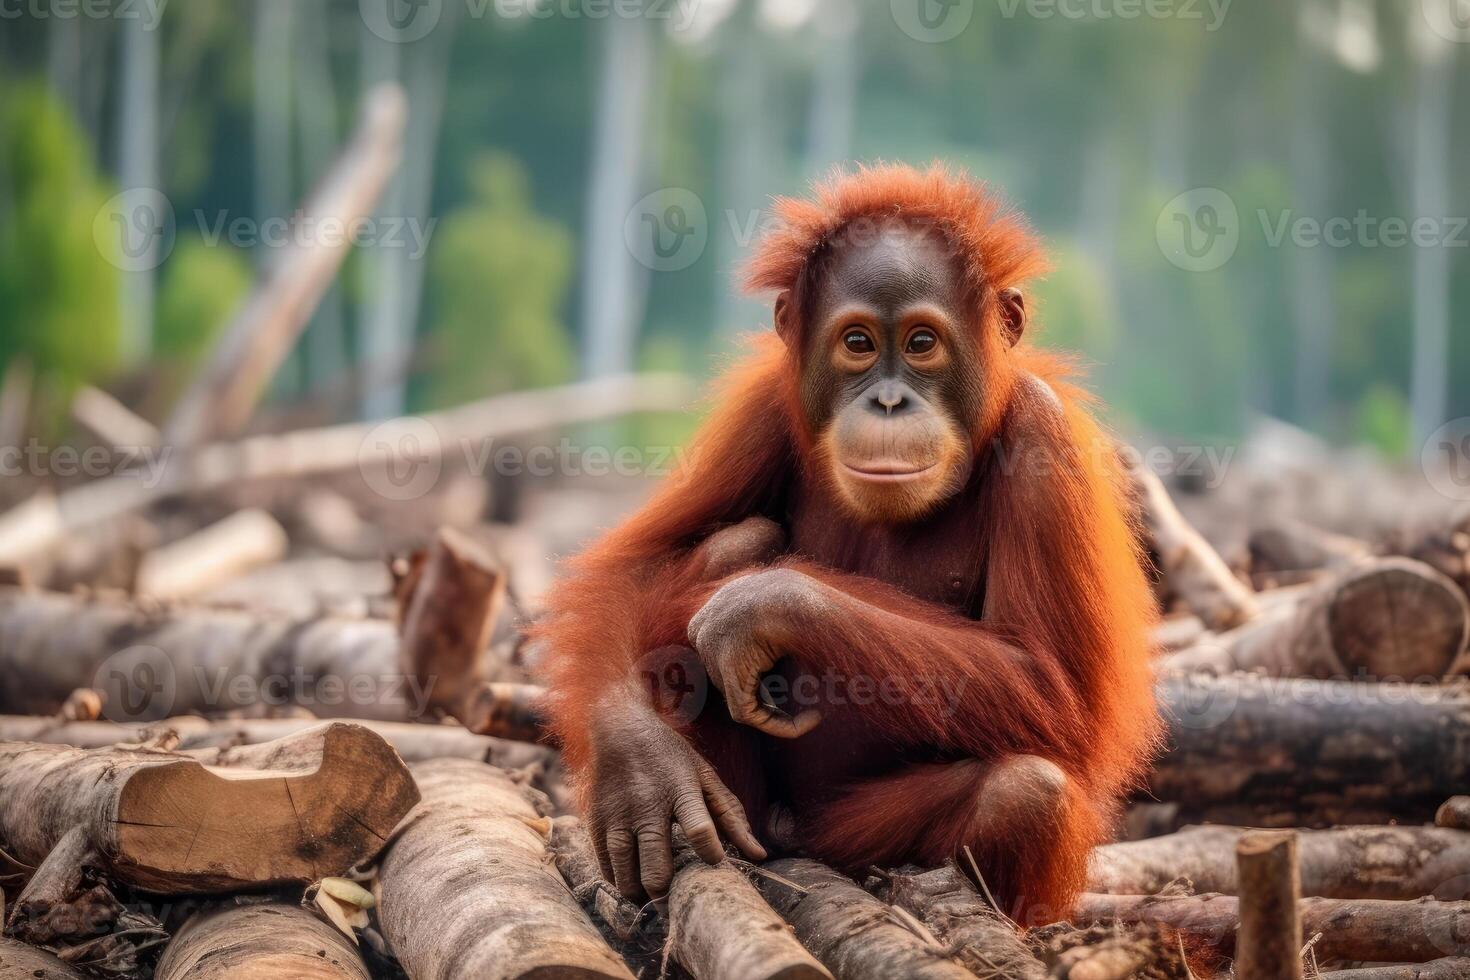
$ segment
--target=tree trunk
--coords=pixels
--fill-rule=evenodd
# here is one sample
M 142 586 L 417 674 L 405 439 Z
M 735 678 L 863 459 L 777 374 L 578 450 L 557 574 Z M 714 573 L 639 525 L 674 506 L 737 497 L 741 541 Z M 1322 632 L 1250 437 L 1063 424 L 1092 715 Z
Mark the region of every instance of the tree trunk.
M 704 980 L 831 980 L 832 975 L 805 949 L 779 915 L 763 899 L 754 886 L 728 861 L 711 867 L 688 850 L 679 856 L 685 862 L 675 873 L 668 897 L 669 949 L 674 959 L 694 976 Z
M 1375 962 L 1424 962 L 1445 956 L 1470 953 L 1463 937 L 1470 935 L 1470 903 L 1426 900 L 1411 902 L 1306 898 L 1299 903 L 1302 934 L 1309 937 L 1322 933 L 1314 948 L 1318 959 Z M 1088 893 L 1079 898 L 1072 921 L 1082 924 L 1112 924 L 1153 923 L 1170 926 L 1227 954 L 1234 950 L 1240 919 L 1238 898 L 1218 895 L 1176 897 L 1154 896 L 1113 896 Z
M 866 892 L 850 878 L 819 863 L 805 859 L 784 859 L 765 864 L 764 869 L 780 877 L 760 876 L 759 889 L 774 908 L 791 924 L 802 943 L 841 980 L 863 980 L 873 977 L 906 977 L 918 980 L 975 980 L 973 976 L 921 924 Z
M 1025 945 L 1016 924 L 998 913 L 957 869 L 948 866 L 917 874 L 894 874 L 889 877 L 885 897 L 893 904 L 920 918 L 942 943 L 955 950 L 962 963 L 979 976 L 1005 977 L 1009 980 L 1044 980 L 1047 971 Z
M 1296 839 L 1292 831 L 1247 833 L 1236 845 L 1237 871 L 1240 887 L 1240 922 L 1234 966 L 1237 980 L 1300 980 L 1303 974 L 1301 960 L 1302 930 L 1298 912 L 1300 889 L 1298 877 Z
M 199 913 L 181 928 L 166 949 L 154 974 L 156 980 L 232 980 L 243 977 L 253 980 L 369 980 L 370 974 L 353 943 L 334 927 L 299 906 L 273 903 L 235 906 Z
M 1241 674 L 1224 677 L 1196 675 L 1163 678 L 1157 691 L 1170 721 L 1169 751 L 1158 760 L 1149 782 L 1152 798 L 1178 806 L 1178 820 L 1273 827 L 1430 822 L 1447 793 L 1470 783 L 1470 689 L 1455 685 L 1418 685 L 1266 678 Z
M 162 737 L 177 741 L 177 751 L 190 753 L 205 765 L 216 764 L 219 752 L 287 737 L 321 725 L 317 719 L 305 718 L 208 720 L 190 714 L 147 724 L 94 721 L 67 722 L 59 719 L 30 716 L 0 716 L 0 741 L 22 741 L 96 748 L 153 741 Z M 464 758 L 508 769 L 550 765 L 555 753 L 547 747 L 475 734 L 457 725 L 354 721 L 387 741 L 404 761 L 412 763 L 437 758 Z
M 624 962 L 608 947 L 552 865 L 545 844 L 552 824 L 533 803 L 532 794 L 502 771 L 470 761 L 443 759 L 417 765 L 413 770 L 424 800 L 387 850 L 380 867 L 379 919 L 388 942 L 412 980 L 448 980 L 463 977 L 523 978 L 561 976 L 632 979 Z
M 419 795 L 405 765 L 382 739 L 358 725 L 329 724 L 274 742 L 230 750 L 221 767 L 207 767 L 189 756 L 146 747 L 81 750 L 63 746 L 17 743 L 0 743 L 0 838 L 9 854 L 36 869 L 12 912 L 12 921 L 38 922 L 76 891 L 83 866 L 93 866 L 134 887 L 166 894 L 233 891 L 287 883 L 304 883 L 344 871 L 375 854 Z
M 1447 900 L 1470 899 L 1470 834 L 1442 828 L 1391 826 L 1361 826 L 1297 832 L 1301 894 L 1344 899 L 1412 900 L 1428 895 Z M 1090 891 L 1115 894 L 1155 894 L 1177 877 L 1188 877 L 1196 892 L 1239 894 L 1234 849 L 1248 831 L 1237 827 L 1195 826 L 1167 836 L 1105 845 L 1094 851 L 1087 886 Z M 1458 881 L 1462 885 L 1452 893 L 1442 892 L 1441 887 Z
M 1470 629 L 1470 605 L 1455 583 L 1428 566 L 1407 558 L 1387 558 L 1359 564 L 1305 591 L 1297 601 L 1274 605 L 1246 625 L 1206 640 L 1192 648 L 1166 655 L 1159 664 L 1174 670 L 1254 671 L 1276 677 L 1292 676 L 1423 681 L 1444 678 L 1463 652 Z

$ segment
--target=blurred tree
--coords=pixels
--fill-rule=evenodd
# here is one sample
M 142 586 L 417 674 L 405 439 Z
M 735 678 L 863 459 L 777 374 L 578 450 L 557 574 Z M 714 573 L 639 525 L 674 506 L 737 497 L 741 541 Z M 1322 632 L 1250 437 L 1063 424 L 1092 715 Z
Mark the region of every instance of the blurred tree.
M 118 302 L 119 258 L 102 250 L 113 246 L 110 235 L 94 236 L 94 228 L 110 192 L 97 174 L 86 140 L 62 105 L 39 88 L 19 87 L 7 90 L 0 104 L 0 178 L 6 186 L 0 197 L 9 201 L 7 219 L 0 222 L 0 365 L 21 353 L 28 356 L 41 377 L 48 379 L 62 395 L 80 383 L 98 380 L 115 365 L 119 335 Z
M 475 196 L 471 204 L 446 216 L 436 231 L 430 255 L 429 372 L 415 391 L 415 404 L 424 408 L 459 403 L 495 392 L 549 385 L 567 380 L 573 373 L 574 358 L 571 341 L 560 315 L 572 268 L 573 242 L 565 227 L 534 212 L 529 203 L 529 182 L 522 166 L 507 154 L 493 153 L 482 156 L 473 164 L 469 182 Z

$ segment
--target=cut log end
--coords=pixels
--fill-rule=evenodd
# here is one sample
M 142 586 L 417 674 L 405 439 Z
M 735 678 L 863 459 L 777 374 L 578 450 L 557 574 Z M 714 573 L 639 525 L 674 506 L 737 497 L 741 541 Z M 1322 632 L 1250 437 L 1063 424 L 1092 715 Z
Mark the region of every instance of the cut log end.
M 351 942 L 333 927 L 301 908 L 276 903 L 227 908 L 197 916 L 184 926 L 167 949 L 155 974 L 158 980 L 232 980 L 241 976 L 259 980 L 369 980 L 369 972 Z
M 1391 559 L 1373 563 L 1343 580 L 1327 610 L 1327 622 L 1334 647 L 1350 675 L 1417 680 L 1442 678 L 1464 649 L 1470 632 L 1470 604 L 1452 581 L 1424 564 L 1405 559 Z
M 120 796 L 116 815 L 118 863 L 129 866 L 130 878 L 141 885 L 173 883 L 181 876 L 193 876 L 200 890 L 235 887 L 241 882 L 304 882 L 339 871 L 380 850 L 402 815 L 418 800 L 418 792 L 396 752 L 383 739 L 359 725 L 330 724 L 313 740 L 298 735 L 288 741 L 260 747 L 272 751 L 271 768 L 212 768 L 189 759 L 149 768 L 129 779 Z

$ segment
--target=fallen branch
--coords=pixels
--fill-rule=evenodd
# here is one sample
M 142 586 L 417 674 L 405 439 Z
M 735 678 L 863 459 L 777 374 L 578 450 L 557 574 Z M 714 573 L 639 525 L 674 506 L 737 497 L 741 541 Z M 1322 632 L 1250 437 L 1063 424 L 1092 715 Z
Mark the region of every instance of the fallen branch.
M 1303 936 L 1321 935 L 1314 948 L 1319 959 L 1374 962 L 1425 962 L 1449 955 L 1470 954 L 1464 938 L 1470 934 L 1470 902 L 1440 902 L 1428 899 L 1412 902 L 1307 898 L 1298 903 Z M 1210 894 L 1195 896 L 1116 896 L 1087 893 L 1078 898 L 1073 920 L 1080 923 L 1154 923 L 1179 929 L 1195 939 L 1228 954 L 1235 948 L 1240 900 L 1234 897 Z
M 950 866 L 914 874 L 892 873 L 880 894 L 890 902 L 921 919 L 948 948 L 954 949 L 961 962 L 979 976 L 1005 977 L 1009 980 L 1043 980 L 1047 971 L 1025 945 L 1015 923 L 998 913 L 958 870 Z
M 164 431 L 170 444 L 190 446 L 212 438 L 235 435 L 248 421 L 260 397 L 326 293 L 354 243 L 357 226 L 372 216 L 374 207 L 399 164 L 409 104 L 401 87 L 386 83 L 366 92 L 357 132 L 292 219 L 298 228 L 286 248 L 274 250 L 268 268 L 221 334 L 208 361 L 178 402 Z
M 383 740 L 360 726 L 330 723 L 276 742 L 230 750 L 226 768 L 207 767 L 189 756 L 146 747 L 82 750 L 64 746 L 17 743 L 0 743 L 0 838 L 10 856 L 36 869 L 12 910 L 11 919 L 39 923 L 78 891 L 84 867 L 100 869 L 122 883 L 164 894 L 231 891 L 285 883 L 304 883 L 344 871 L 377 852 L 397 822 L 419 797 L 406 767 Z
M 172 495 L 198 492 L 270 478 L 289 478 L 359 469 L 369 486 L 411 492 L 394 484 L 385 467 L 406 460 L 418 465 L 414 472 L 432 485 L 445 455 L 472 445 L 630 414 L 682 410 L 693 397 L 692 384 L 681 375 L 650 374 L 609 377 L 557 387 L 496 396 L 445 411 L 378 423 L 352 423 L 276 435 L 263 435 L 171 453 L 156 460 L 156 471 L 127 471 L 64 491 L 58 496 L 38 494 L 0 516 L 0 552 L 11 562 L 22 562 L 51 548 L 62 538 L 94 529 Z
M 180 929 L 166 949 L 154 975 L 156 980 L 234 980 L 243 976 L 255 980 L 369 980 L 370 973 L 352 942 L 334 927 L 301 907 L 277 903 L 225 907 L 195 915 Z
M 699 980 L 831 980 L 832 975 L 803 947 L 780 916 L 762 898 L 757 889 L 728 861 L 712 867 L 688 851 L 679 855 L 684 862 L 674 875 L 668 896 L 669 949 L 673 959 Z
M 1254 671 L 1272 676 L 1343 677 L 1358 679 L 1437 680 L 1448 673 L 1470 639 L 1470 606 L 1456 584 L 1426 565 L 1403 557 L 1362 562 L 1304 591 L 1298 601 L 1274 605 L 1248 624 L 1159 659 L 1160 666 L 1173 670 Z
M 1224 677 L 1197 675 L 1165 677 L 1157 689 L 1169 723 L 1169 750 L 1158 760 L 1148 782 L 1152 798 L 1178 806 L 1177 820 L 1183 823 L 1212 822 L 1270 827 L 1429 822 L 1450 787 L 1470 785 L 1470 755 L 1461 747 L 1470 743 L 1470 685 L 1423 685 L 1265 678 L 1239 673 Z
M 1302 895 L 1350 899 L 1412 900 L 1430 894 L 1442 899 L 1470 899 L 1470 836 L 1457 830 L 1406 826 L 1360 826 L 1298 831 L 1299 878 Z M 1094 851 L 1087 885 L 1088 891 L 1116 894 L 1155 894 L 1178 877 L 1188 878 L 1196 891 L 1238 894 L 1235 848 L 1248 830 L 1211 825 L 1190 827 L 1168 836 L 1105 845 Z M 1438 891 L 1445 883 L 1461 881 L 1460 893 L 1448 894 Z
M 643 915 L 640 907 L 619 894 L 613 885 L 603 878 L 586 829 L 579 818 L 572 816 L 560 816 L 553 821 L 551 847 L 555 857 L 555 864 L 580 904 L 596 914 L 619 942 L 627 943 L 634 934 Z
M 1235 576 L 1213 547 L 1188 522 L 1179 511 L 1159 477 L 1144 464 L 1140 455 L 1125 448 L 1119 455 L 1134 485 L 1137 504 L 1166 583 L 1211 630 L 1220 631 L 1236 627 L 1254 618 L 1258 610 L 1251 590 Z
M 1452 957 L 1414 965 L 1384 966 L 1318 973 L 1317 980 L 1462 980 L 1470 975 L 1470 958 Z
M 1236 854 L 1240 892 L 1240 918 L 1234 967 L 1237 980 L 1301 980 L 1303 972 L 1301 959 L 1302 927 L 1298 915 L 1300 890 L 1297 872 L 1296 839 L 1292 831 L 1247 833 L 1237 844 Z
M 840 980 L 865 980 L 872 977 L 906 977 L 921 980 L 974 980 L 974 976 L 923 926 L 873 896 L 848 877 L 815 861 L 803 859 L 785 859 L 768 863 L 763 868 L 771 874 L 757 878 L 761 893 L 794 929 L 798 938 Z
M 379 917 L 385 937 L 413 980 L 490 976 L 507 979 L 549 976 L 603 977 L 630 980 L 631 974 L 577 903 L 550 862 L 546 846 L 552 821 L 541 815 L 529 792 L 502 771 L 464 760 L 443 759 L 419 764 L 413 770 L 424 799 L 383 856 L 379 876 Z
M 143 556 L 138 568 L 135 589 L 140 594 L 159 599 L 180 599 L 200 594 L 252 569 L 282 560 L 289 552 L 289 540 L 285 529 L 265 510 L 247 508 L 180 540 L 152 550 Z
M 467 728 L 474 732 L 505 739 L 537 743 L 547 737 L 547 720 L 542 705 L 546 689 L 534 684 L 503 682 L 492 682 L 481 685 L 466 702 L 462 719 Z
M 1252 573 L 1297 572 L 1344 568 L 1370 557 L 1373 549 L 1365 542 L 1348 536 L 1335 534 L 1296 520 L 1280 519 L 1252 530 L 1248 542 Z

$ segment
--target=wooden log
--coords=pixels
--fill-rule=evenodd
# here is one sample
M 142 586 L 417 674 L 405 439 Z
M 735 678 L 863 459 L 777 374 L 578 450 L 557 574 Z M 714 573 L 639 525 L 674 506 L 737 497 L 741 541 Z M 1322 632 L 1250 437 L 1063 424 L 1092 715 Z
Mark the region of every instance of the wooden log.
M 539 685 L 507 682 L 492 682 L 481 685 L 471 696 L 464 707 L 463 722 L 471 731 L 504 739 L 538 743 L 547 736 L 547 720 L 543 706 L 546 690 Z
M 48 951 L 8 938 L 0 938 L 0 980 L 84 980 L 85 975 L 76 970 Z
M 463 719 L 469 699 L 487 676 L 485 654 L 505 596 L 506 578 L 498 562 L 476 542 L 452 528 L 442 528 L 428 551 L 402 618 L 402 668 L 407 676 L 418 677 L 421 689 L 430 692 L 429 708 Z
M 1344 568 L 1370 557 L 1373 550 L 1368 543 L 1352 537 L 1332 533 L 1289 518 L 1282 518 L 1251 530 L 1248 543 L 1252 572 L 1292 572 Z
M 559 816 L 554 819 L 551 843 L 556 865 L 577 900 L 596 915 L 619 942 L 626 943 L 634 934 L 642 917 L 642 908 L 619 894 L 614 886 L 603 878 L 587 831 L 580 819 L 574 816 Z
M 105 446 L 116 450 L 135 451 L 148 447 L 156 447 L 162 444 L 162 435 L 154 425 L 136 414 L 109 393 L 89 385 L 84 385 L 74 394 L 70 408 L 72 418 Z
M 1188 522 L 1179 511 L 1159 477 L 1144 464 L 1139 454 L 1124 448 L 1119 455 L 1134 485 L 1139 508 L 1162 572 L 1169 586 L 1211 630 L 1221 631 L 1240 626 L 1254 617 L 1258 611 L 1251 590 L 1235 576 L 1213 547 Z
M 381 84 L 366 92 L 356 133 L 292 219 L 298 232 L 286 247 L 275 249 L 261 278 L 221 334 L 205 365 L 179 400 L 165 429 L 169 444 L 187 446 L 238 433 L 249 420 L 260 397 L 320 303 L 354 244 L 354 228 L 371 217 L 374 207 L 399 164 L 408 111 L 407 96 L 397 84 Z
M 317 718 L 241 719 L 210 720 L 194 716 L 180 716 L 153 723 L 67 722 L 53 718 L 0 715 L 0 741 L 23 741 L 97 748 L 130 743 L 153 743 L 169 734 L 178 751 L 188 753 L 205 764 L 215 764 L 222 750 L 280 739 L 321 725 Z M 404 761 L 412 763 L 437 758 L 464 758 L 507 769 L 551 766 L 555 753 L 547 747 L 475 734 L 457 725 L 354 721 L 387 741 Z
M 299 906 L 275 902 L 224 907 L 195 915 L 180 929 L 166 949 L 154 974 L 156 980 L 235 980 L 242 977 L 251 980 L 369 980 L 370 973 L 353 943 L 334 927 Z
M 1429 894 L 1444 900 L 1470 899 L 1470 836 L 1458 830 L 1407 826 L 1359 826 L 1298 831 L 1299 878 L 1302 895 L 1350 899 L 1412 900 Z M 1195 891 L 1239 894 L 1234 850 L 1247 831 L 1241 828 L 1209 825 L 1190 827 L 1168 836 L 1110 844 L 1094 850 L 1087 885 L 1088 891 L 1116 894 L 1155 894 L 1177 877 L 1189 878 Z
M 794 928 L 798 939 L 840 980 L 865 980 L 872 977 L 906 977 L 921 980 L 974 980 L 974 976 L 922 925 L 867 892 L 850 878 L 813 860 L 796 858 L 771 861 L 763 867 L 774 876 L 761 876 L 757 880 L 761 892 L 772 907 Z
M 419 484 L 400 488 L 384 475 L 385 467 L 408 460 L 424 478 L 424 493 L 438 477 L 444 456 L 469 446 L 628 414 L 682 410 L 695 395 L 690 380 L 678 374 L 617 375 L 558 387 L 495 396 L 445 411 L 378 423 L 352 423 L 274 435 L 263 435 L 168 454 L 144 480 L 138 472 L 125 472 L 67 489 L 58 495 L 36 494 L 0 516 L 0 553 L 11 562 L 22 562 L 46 551 L 68 535 L 89 533 L 167 497 L 273 478 L 292 478 L 358 469 L 369 487 L 398 495 L 419 493 Z
M 1470 785 L 1470 701 L 1470 686 L 1396 684 L 1268 678 L 1241 674 L 1220 677 L 1197 675 L 1165 677 L 1157 688 L 1169 724 L 1168 751 L 1158 759 L 1148 784 L 1152 799 L 1176 805 L 1179 823 L 1212 822 L 1270 827 L 1431 822 L 1449 787 Z
M 915 874 L 897 873 L 890 874 L 880 895 L 923 921 L 940 941 L 954 950 L 962 963 L 978 976 L 1006 977 L 1010 980 L 1043 980 L 1046 970 L 1024 943 L 1016 923 L 998 913 L 955 867 L 946 867 Z
M 1470 953 L 1470 902 L 1439 902 L 1428 898 L 1413 902 L 1304 898 L 1298 905 L 1303 936 L 1322 935 L 1313 947 L 1319 960 L 1391 963 L 1420 962 Z M 1083 893 L 1074 909 L 1073 921 L 1080 924 L 1151 923 L 1177 928 L 1193 939 L 1227 954 L 1235 950 L 1240 900 L 1235 897 L 1212 894 L 1193 896 L 1118 896 Z
M 184 713 L 218 714 L 259 705 L 304 707 L 319 716 L 403 721 L 420 715 L 429 695 L 399 668 L 399 636 L 391 621 L 324 617 L 303 621 L 233 609 L 179 607 L 0 589 L 0 710 L 28 714 L 53 714 L 75 688 L 92 686 L 105 692 L 104 714 L 112 721 L 147 721 Z
M 288 554 L 290 543 L 285 529 L 266 511 L 252 508 L 240 511 L 187 537 L 151 551 L 143 557 L 138 569 L 135 588 L 138 593 L 159 599 L 181 599 L 201 594 L 252 569 L 280 561 Z
M 502 771 L 466 760 L 440 759 L 413 767 L 424 800 L 384 854 L 379 875 L 379 920 L 386 938 L 411 980 L 449 980 L 453 978 L 601 977 L 628 980 L 633 975 L 604 941 L 552 865 L 546 844 L 552 823 L 535 806 L 531 793 Z
M 1195 647 L 1169 654 L 1158 661 L 1163 668 L 1184 671 L 1206 669 L 1219 673 L 1243 669 L 1276 676 L 1424 681 L 1444 678 L 1464 650 L 1470 635 L 1470 602 L 1453 582 L 1424 564 L 1403 558 L 1389 558 L 1360 563 L 1308 589 L 1297 602 L 1273 606 L 1245 626 L 1210 638 Z
M 712 867 L 689 852 L 679 855 L 682 864 L 674 874 L 667 901 L 669 922 L 668 948 L 675 961 L 700 980 L 829 980 L 833 976 L 803 947 L 778 913 L 763 900 L 758 890 L 728 861 Z
M 1437 827 L 1454 829 L 1462 831 L 1470 830 L 1470 796 L 1454 796 L 1445 802 L 1435 814 L 1435 823 Z
M 73 886 L 82 865 L 97 865 L 125 884 L 164 894 L 232 891 L 277 884 L 310 882 L 329 874 L 339 874 L 374 854 L 419 796 L 407 768 L 384 740 L 360 726 L 333 722 L 274 742 L 231 750 L 223 768 L 206 766 L 186 755 L 144 747 L 83 750 L 65 746 L 24 743 L 0 743 L 0 837 L 13 857 L 37 869 L 11 916 L 37 920 Z
M 1300 889 L 1298 877 L 1296 838 L 1292 831 L 1252 832 L 1240 839 L 1236 848 L 1237 872 L 1240 888 L 1240 923 L 1237 936 L 1234 966 L 1237 980 L 1301 980 L 1303 973 L 1301 958 L 1302 930 L 1298 912 Z
M 1336 971 L 1328 971 L 1317 974 L 1317 980 L 1463 980 L 1470 975 L 1470 958 L 1450 957 L 1419 964 L 1369 967 Z

